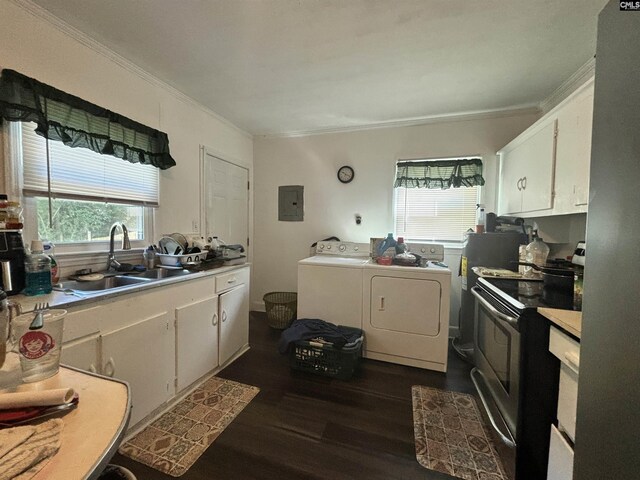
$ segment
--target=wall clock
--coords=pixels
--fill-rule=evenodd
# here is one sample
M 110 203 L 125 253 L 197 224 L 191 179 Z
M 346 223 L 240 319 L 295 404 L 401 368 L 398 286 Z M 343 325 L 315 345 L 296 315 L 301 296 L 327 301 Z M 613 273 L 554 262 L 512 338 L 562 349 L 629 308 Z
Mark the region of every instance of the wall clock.
M 337 172 L 337 176 L 340 182 L 344 183 L 348 183 L 352 181 L 354 177 L 354 170 L 352 167 L 348 166 L 341 166 Z

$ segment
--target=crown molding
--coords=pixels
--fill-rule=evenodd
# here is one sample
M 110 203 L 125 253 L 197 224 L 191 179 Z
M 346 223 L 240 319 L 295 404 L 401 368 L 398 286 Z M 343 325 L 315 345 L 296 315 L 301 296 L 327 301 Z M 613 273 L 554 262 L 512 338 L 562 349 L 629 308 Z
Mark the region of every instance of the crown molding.
M 222 123 L 248 138 L 253 138 L 253 135 L 215 112 L 199 103 L 191 97 L 176 88 L 152 75 L 131 61 L 113 51 L 81 31 L 65 22 L 47 10 L 30 0 L 9 0 L 18 7 L 38 18 L 45 21 L 64 34 L 111 61 L 155 86 L 161 88 L 171 95 L 213 117 Z
M 368 130 L 394 128 L 426 125 L 439 123 L 462 122 L 467 121 L 488 119 L 530 114 L 540 114 L 540 109 L 538 104 L 526 104 L 506 109 L 485 110 L 481 111 L 419 117 L 403 120 L 344 127 L 331 127 L 320 129 L 279 133 L 268 133 L 256 134 L 253 136 L 265 139 L 272 138 L 282 138 L 353 132 Z
M 539 106 L 544 115 L 558 105 L 581 86 L 594 77 L 596 60 L 594 56 L 582 66 L 553 92 L 552 92 L 550 96 L 540 102 Z

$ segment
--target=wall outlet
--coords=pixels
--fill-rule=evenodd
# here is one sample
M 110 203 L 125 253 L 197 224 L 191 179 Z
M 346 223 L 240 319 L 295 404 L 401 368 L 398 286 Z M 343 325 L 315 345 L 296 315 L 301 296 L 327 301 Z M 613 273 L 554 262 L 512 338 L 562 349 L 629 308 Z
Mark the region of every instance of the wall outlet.
M 194 219 L 193 221 L 192 219 L 192 231 L 197 232 L 199 232 L 199 221 Z

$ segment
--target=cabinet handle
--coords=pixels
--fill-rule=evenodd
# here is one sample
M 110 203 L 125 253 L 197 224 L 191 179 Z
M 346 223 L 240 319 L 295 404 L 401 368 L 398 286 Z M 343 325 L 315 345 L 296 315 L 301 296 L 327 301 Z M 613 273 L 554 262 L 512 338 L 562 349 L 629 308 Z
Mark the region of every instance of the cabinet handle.
M 213 315 L 212 324 L 213 326 L 217 326 L 218 324 L 218 317 L 217 313 L 214 313 Z
M 93 373 L 97 373 L 97 370 L 94 364 L 90 364 L 89 368 L 88 369 L 89 372 Z
M 522 183 L 522 189 L 525 190 L 526 190 L 527 179 L 526 175 L 524 178 L 523 176 Z
M 110 377 L 114 377 L 115 371 L 115 363 L 112 357 L 111 356 L 105 366 L 104 373 L 106 376 Z
M 385 301 L 384 297 L 381 296 L 380 298 L 379 307 L 379 311 L 384 311 L 385 307 L 384 306 L 384 301 Z
M 517 188 L 520 192 L 522 190 L 521 181 L 522 183 L 522 178 L 520 178 L 521 179 L 518 179 L 517 184 Z
M 578 355 L 572 352 L 565 352 L 564 357 L 567 362 L 567 364 L 577 375 L 579 368 L 580 360 Z
M 235 277 L 230 279 L 226 282 L 229 284 L 231 284 L 236 283 L 237 279 Z
M 227 316 L 226 311 L 223 310 L 222 315 L 222 322 L 225 322 L 227 320 Z

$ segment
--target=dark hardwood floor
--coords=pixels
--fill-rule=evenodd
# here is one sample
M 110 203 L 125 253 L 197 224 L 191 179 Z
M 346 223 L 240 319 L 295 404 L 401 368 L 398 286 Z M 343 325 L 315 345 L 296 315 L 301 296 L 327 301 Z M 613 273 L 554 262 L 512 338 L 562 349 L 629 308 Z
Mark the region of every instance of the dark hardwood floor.
M 357 376 L 346 382 L 290 370 L 287 357 L 278 354 L 276 346 L 281 332 L 268 327 L 264 313 L 252 312 L 250 320 L 250 351 L 221 372 L 218 376 L 259 387 L 261 391 L 217 439 L 181 479 L 188 480 L 219 479 L 430 479 L 448 479 L 452 477 L 424 469 L 415 460 L 411 396 L 411 386 L 418 384 L 469 393 L 476 393 L 469 378 L 470 365 L 464 362 L 450 349 L 448 374 L 440 373 L 365 359 Z M 128 468 L 141 480 L 171 479 L 171 477 L 117 454 L 111 462 Z

